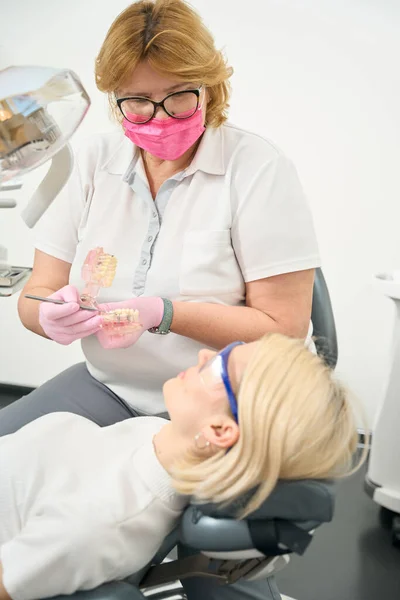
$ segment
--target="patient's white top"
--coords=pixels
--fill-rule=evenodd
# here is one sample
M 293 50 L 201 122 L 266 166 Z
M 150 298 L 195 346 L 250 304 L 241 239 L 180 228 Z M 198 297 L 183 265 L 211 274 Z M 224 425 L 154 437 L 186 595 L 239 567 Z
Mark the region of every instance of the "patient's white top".
M 13 600 L 30 600 L 72 593 L 78 589 L 91 589 L 107 581 L 124 578 L 142 568 L 152 559 L 165 537 L 174 527 L 187 501 L 172 489 L 169 476 L 159 463 L 153 450 L 152 437 L 168 421 L 155 417 L 140 417 L 103 428 L 82 417 L 66 413 L 53 413 L 30 423 L 14 434 L 0 438 L 0 559 L 3 569 L 4 585 Z
M 72 264 L 70 282 L 82 290 L 81 267 L 89 250 L 100 245 L 119 260 L 113 287 L 102 291 L 99 300 L 103 302 L 127 300 L 133 296 L 161 296 L 177 301 L 215 303 L 225 305 L 243 305 L 245 301 L 245 283 L 280 274 L 313 268 L 320 265 L 317 243 L 310 211 L 293 164 L 275 145 L 259 136 L 229 124 L 216 128 L 207 128 L 191 166 L 164 182 L 153 201 L 140 156 L 132 142 L 119 132 L 92 136 L 83 146 L 77 157 L 74 171 L 67 185 L 40 221 L 37 228 L 36 247 L 45 253 Z M 145 332 L 136 344 L 127 349 L 106 350 L 101 347 L 95 335 L 85 338 L 82 345 L 90 373 L 134 407 L 147 414 L 159 414 L 165 410 L 161 389 L 164 382 L 197 362 L 197 353 L 204 346 L 193 340 L 174 334 L 159 336 Z

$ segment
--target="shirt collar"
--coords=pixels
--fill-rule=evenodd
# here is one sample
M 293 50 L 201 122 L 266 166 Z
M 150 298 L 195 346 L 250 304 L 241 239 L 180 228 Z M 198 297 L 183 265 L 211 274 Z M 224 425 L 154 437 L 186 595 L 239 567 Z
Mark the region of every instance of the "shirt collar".
M 114 152 L 109 156 L 107 158 L 102 165 L 101 168 L 111 174 L 123 176 L 125 174 L 133 161 L 136 163 L 137 159 L 135 150 L 136 148 L 127 137 L 123 136 L 120 140 Z
M 190 165 L 185 171 L 185 176 L 191 175 L 199 170 L 212 175 L 224 175 L 226 171 L 226 166 L 224 162 L 223 126 L 216 128 L 206 128 L 196 153 Z M 123 136 L 114 153 L 103 162 L 102 169 L 109 173 L 126 177 L 134 170 L 137 165 L 138 159 L 138 148 L 125 136 Z
M 186 170 L 187 175 L 191 174 L 199 170 L 212 175 L 224 175 L 226 171 L 226 167 L 224 161 L 223 126 L 216 128 L 207 127 L 204 133 L 192 162 Z

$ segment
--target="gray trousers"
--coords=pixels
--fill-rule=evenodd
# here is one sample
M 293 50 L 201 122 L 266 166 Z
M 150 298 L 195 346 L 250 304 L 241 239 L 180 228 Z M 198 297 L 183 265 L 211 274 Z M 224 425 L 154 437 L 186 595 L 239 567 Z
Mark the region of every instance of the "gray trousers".
M 82 363 L 71 367 L 29 394 L 0 411 L 0 436 L 7 435 L 16 431 L 26 424 L 43 415 L 54 412 L 68 412 L 77 414 L 87 418 L 101 426 L 107 426 L 141 414 L 132 409 L 125 401 L 120 398 L 104 385 L 92 377 L 87 370 L 86 365 Z M 281 600 L 274 578 L 253 582 L 247 582 L 221 586 L 218 582 L 206 578 L 193 577 L 182 581 L 188 600 Z M 180 557 L 190 554 L 190 549 L 183 547 L 177 549 Z

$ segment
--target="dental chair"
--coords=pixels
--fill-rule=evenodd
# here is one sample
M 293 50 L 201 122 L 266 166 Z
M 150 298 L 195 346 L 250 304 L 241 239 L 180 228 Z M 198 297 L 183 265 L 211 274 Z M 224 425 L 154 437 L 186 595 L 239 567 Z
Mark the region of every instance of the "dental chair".
M 241 580 L 255 580 L 270 577 L 286 566 L 291 553 L 302 555 L 312 540 L 313 531 L 322 524 L 332 520 L 334 507 L 335 485 L 329 481 L 304 480 L 300 481 L 282 481 L 259 509 L 243 520 L 235 520 L 238 510 L 246 504 L 251 492 L 224 508 L 211 504 L 191 505 L 186 509 L 178 528 L 169 535 L 149 566 L 124 581 L 105 584 L 94 590 L 77 593 L 71 596 L 59 596 L 53 600 L 68 598 L 75 600 L 141 600 L 150 596 L 153 600 L 184 599 L 185 595 L 179 581 L 192 576 L 211 577 L 228 584 Z M 314 288 L 312 314 L 317 351 L 323 355 L 330 367 L 334 368 L 337 360 L 337 342 L 335 326 L 328 290 L 321 270 L 317 268 Z M 190 549 L 191 555 L 180 559 L 163 561 L 179 542 Z

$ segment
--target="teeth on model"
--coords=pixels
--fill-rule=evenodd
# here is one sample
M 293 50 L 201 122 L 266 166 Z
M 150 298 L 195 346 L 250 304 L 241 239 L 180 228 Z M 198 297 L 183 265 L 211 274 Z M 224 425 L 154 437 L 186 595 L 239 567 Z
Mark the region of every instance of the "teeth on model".
M 104 313 L 102 314 L 103 318 L 104 325 L 109 326 L 134 326 L 133 331 L 139 327 L 139 315 L 138 311 L 133 309 L 126 308 L 124 309 L 118 309 Z
M 115 256 L 110 254 L 105 253 L 102 247 L 98 247 L 88 253 L 82 271 L 83 279 L 87 282 L 91 282 L 99 284 L 102 287 L 111 287 L 116 273 L 117 264 L 117 260 Z
M 93 274 L 95 279 L 100 283 L 102 287 L 111 287 L 115 276 L 117 264 L 117 260 L 115 256 L 107 254 L 102 254 L 98 259 Z

